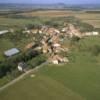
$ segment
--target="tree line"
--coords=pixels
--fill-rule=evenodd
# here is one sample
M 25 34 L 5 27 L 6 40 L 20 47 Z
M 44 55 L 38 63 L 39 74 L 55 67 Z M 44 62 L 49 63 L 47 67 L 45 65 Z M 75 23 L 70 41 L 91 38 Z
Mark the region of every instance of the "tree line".
M 19 54 L 14 56 L 7 59 L 2 62 L 0 62 L 0 78 L 1 78 L 7 74 L 7 73 L 12 71 L 17 68 L 18 63 L 24 61 L 22 62 L 26 62 L 30 60 L 34 57 L 35 57 L 40 54 L 39 53 L 39 52 L 33 50 L 29 50 L 29 51 L 22 53 Z

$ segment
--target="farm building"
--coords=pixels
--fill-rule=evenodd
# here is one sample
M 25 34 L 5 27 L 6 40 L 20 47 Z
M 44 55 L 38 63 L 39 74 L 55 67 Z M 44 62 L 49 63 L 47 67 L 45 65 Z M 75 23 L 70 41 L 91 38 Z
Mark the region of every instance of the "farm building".
M 27 67 L 26 63 L 22 62 L 21 61 L 18 65 L 18 70 L 22 72 L 24 71 L 25 72 Z
M 5 34 L 9 32 L 8 30 L 2 30 L 4 31 L 0 31 L 0 35 Z
M 95 36 L 99 35 L 99 32 L 87 32 L 83 35 L 86 36 Z
M 16 48 L 12 48 L 12 49 L 5 51 L 4 54 L 5 56 L 10 57 L 14 55 L 19 53 L 20 51 Z

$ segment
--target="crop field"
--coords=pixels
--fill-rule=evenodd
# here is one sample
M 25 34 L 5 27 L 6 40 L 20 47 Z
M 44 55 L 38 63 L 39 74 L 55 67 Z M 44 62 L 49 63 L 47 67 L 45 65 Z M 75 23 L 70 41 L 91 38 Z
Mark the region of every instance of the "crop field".
M 66 11 L 60 10 L 62 11 L 58 10 L 48 10 L 44 11 L 35 11 L 27 13 L 22 13 L 22 15 L 27 16 L 34 16 L 47 17 L 62 17 L 71 15 L 75 12 L 70 11 Z
M 26 76 L 26 77 L 15 84 L 7 88 L 3 91 L 0 94 L 0 99 L 3 100 L 33 100 L 31 99 L 38 100 L 100 100 L 100 78 L 99 80 L 100 74 L 100 55 L 96 56 L 93 56 L 90 51 L 86 50 L 86 48 L 91 47 L 95 45 L 99 45 L 100 47 L 99 41 L 100 43 L 100 38 L 98 37 L 90 37 L 82 40 L 76 45 L 80 45 L 81 46 L 80 53 L 78 48 L 74 49 L 74 51 L 72 51 L 70 57 L 69 56 L 70 62 L 70 63 L 63 65 L 46 65 L 42 67 L 39 71 L 32 73 L 31 74 Z M 31 77 L 31 75 L 34 75 L 34 77 Z
M 77 11 L 63 10 L 65 11 L 57 10 L 48 10 L 44 11 L 35 11 L 27 13 L 23 13 L 20 15 L 29 16 L 33 17 L 31 16 L 36 17 L 36 16 L 43 17 L 63 17 L 70 16 L 74 16 L 82 20 L 82 21 L 90 24 L 97 28 L 100 28 L 100 13 L 96 12 L 90 13 L 83 11 Z
M 94 13 L 90 14 L 92 13 L 88 13 L 82 12 L 84 13 L 76 14 L 75 16 L 80 19 L 84 22 L 88 23 L 92 25 L 97 28 L 100 28 L 100 13 Z

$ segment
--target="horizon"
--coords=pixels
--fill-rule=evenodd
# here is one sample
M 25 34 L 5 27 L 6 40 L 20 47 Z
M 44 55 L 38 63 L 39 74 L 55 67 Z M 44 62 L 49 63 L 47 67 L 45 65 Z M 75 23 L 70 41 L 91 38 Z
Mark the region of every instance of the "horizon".
M 3 1 L 5 0 L 0 0 L 0 4 L 62 4 L 71 5 L 75 5 L 88 4 L 100 4 L 100 1 L 96 0 L 41 0 L 43 1 L 39 0 L 9 0 Z

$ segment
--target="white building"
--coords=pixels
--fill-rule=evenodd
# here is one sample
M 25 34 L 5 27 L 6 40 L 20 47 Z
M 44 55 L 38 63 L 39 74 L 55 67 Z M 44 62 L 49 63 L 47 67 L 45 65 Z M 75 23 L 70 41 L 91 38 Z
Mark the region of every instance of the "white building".
M 99 35 L 99 32 L 93 32 L 93 35 Z
M 21 73 L 22 72 L 24 71 L 25 73 L 27 66 L 24 62 L 20 62 L 18 65 L 18 69 Z
M 86 36 L 95 36 L 99 35 L 99 32 L 87 32 L 83 35 Z
M 53 60 L 52 63 L 55 64 L 59 64 L 59 61 L 57 60 Z
M 57 43 L 53 44 L 53 47 L 60 47 L 61 45 Z
M 9 32 L 8 30 L 2 30 L 4 31 L 0 31 L 0 35 L 5 34 Z

